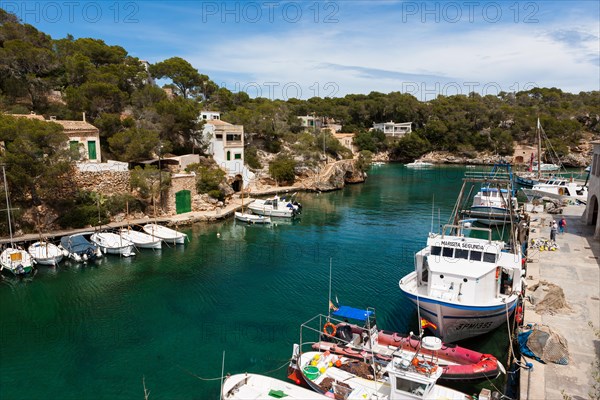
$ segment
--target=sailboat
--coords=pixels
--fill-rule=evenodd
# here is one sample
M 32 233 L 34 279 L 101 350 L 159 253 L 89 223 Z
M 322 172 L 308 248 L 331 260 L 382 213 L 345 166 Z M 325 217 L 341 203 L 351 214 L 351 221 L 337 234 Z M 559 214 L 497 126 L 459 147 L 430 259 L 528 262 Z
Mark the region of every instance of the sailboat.
M 236 211 L 234 215 L 236 220 L 252 224 L 267 224 L 271 223 L 271 217 L 264 215 L 259 215 L 251 213 L 244 212 L 244 195 L 242 187 L 241 194 L 242 203 L 241 208 L 241 212 Z
M 0 253 L 0 271 L 5 269 L 17 276 L 27 275 L 33 271 L 33 259 L 29 253 L 26 250 L 16 247 L 13 242 L 11 216 L 11 211 L 6 177 L 5 166 L 2 166 L 6 200 L 9 232 L 10 238 L 10 246 Z

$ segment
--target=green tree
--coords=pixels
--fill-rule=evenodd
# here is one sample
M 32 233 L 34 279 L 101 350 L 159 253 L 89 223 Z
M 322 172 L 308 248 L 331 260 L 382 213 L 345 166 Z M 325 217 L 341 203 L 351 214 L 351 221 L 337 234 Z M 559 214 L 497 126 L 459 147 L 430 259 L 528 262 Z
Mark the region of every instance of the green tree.
M 161 140 L 158 132 L 135 128 L 131 128 L 118 132 L 108 139 L 110 151 L 117 159 L 123 161 L 137 161 L 147 159 L 152 157 L 155 150 L 160 144 Z
M 0 114 L 0 139 L 5 145 L 5 150 L 0 157 L 0 162 L 7 164 L 7 174 L 13 199 L 24 201 L 30 199 L 35 206 L 45 202 L 52 203 L 61 183 L 67 180 L 71 167 L 68 150 L 65 145 L 68 139 L 60 125 L 41 121 L 7 116 Z
M 292 184 L 295 179 L 295 173 L 296 161 L 289 156 L 284 154 L 279 154 L 274 160 L 269 163 L 269 173 L 272 178 L 276 180 L 278 184 L 285 183 Z
M 207 78 L 199 73 L 189 62 L 179 57 L 173 57 L 150 66 L 150 73 L 154 78 L 161 79 L 166 77 L 169 78 L 178 89 L 180 94 L 185 99 L 187 99 L 191 91 L 201 89 Z
M 418 158 L 430 150 L 430 145 L 429 141 L 416 132 L 411 132 L 396 142 L 391 150 L 392 157 L 402 162 L 412 161 Z

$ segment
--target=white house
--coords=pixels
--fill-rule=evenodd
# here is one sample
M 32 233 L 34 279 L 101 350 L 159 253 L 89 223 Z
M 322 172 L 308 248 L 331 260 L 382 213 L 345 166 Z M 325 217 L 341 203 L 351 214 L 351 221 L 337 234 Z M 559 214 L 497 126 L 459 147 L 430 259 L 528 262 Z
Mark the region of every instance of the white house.
M 299 116 L 297 117 L 300 121 L 301 126 L 304 128 L 309 130 L 314 129 L 320 130 L 323 126 L 323 122 L 321 117 L 319 117 L 312 115 L 308 115 L 304 116 Z
M 600 237 L 600 220 L 598 217 L 600 198 L 600 141 L 595 141 L 591 143 L 594 145 L 591 169 L 588 182 L 588 196 L 586 210 L 583 216 L 583 218 L 586 224 L 595 226 L 595 231 L 594 238 L 598 240 Z
M 255 176 L 244 164 L 244 131 L 242 125 L 234 125 L 221 120 L 219 112 L 209 111 L 202 111 L 200 118 L 206 121 L 203 132 L 204 137 L 209 143 L 207 151 L 212 156 L 215 161 L 234 181 L 233 187 L 235 191 L 241 189 L 235 182 L 239 181 L 243 181 L 243 187 L 246 188 L 250 182 Z
M 412 122 L 397 123 L 390 121 L 391 122 L 375 123 L 374 122 L 372 130 L 379 130 L 383 132 L 386 136 L 397 137 L 401 137 L 407 134 L 412 132 Z

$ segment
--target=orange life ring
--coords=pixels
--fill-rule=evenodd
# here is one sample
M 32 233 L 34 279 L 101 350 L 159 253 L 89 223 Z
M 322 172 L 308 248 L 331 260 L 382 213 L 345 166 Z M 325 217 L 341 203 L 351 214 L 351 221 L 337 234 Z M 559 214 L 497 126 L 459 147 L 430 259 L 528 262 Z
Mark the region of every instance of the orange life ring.
M 331 336 L 335 336 L 337 329 L 336 325 L 330 322 L 328 322 L 324 325 L 323 330 L 323 332 L 327 335 Z M 329 332 L 328 329 L 330 327 L 332 328 L 332 332 Z

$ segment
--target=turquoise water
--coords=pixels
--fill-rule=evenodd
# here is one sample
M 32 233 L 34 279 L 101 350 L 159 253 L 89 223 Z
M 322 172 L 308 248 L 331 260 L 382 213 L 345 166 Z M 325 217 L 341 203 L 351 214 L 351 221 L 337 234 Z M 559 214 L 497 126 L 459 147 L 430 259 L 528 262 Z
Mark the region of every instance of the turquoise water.
M 417 331 L 417 312 L 399 291 L 398 280 L 413 268 L 413 254 L 423 246 L 432 224 L 432 200 L 436 201 L 433 225 L 447 221 L 459 190 L 464 169 L 457 167 L 411 170 L 399 165 L 388 165 L 371 170 L 368 181 L 336 192 L 298 195 L 305 208 L 300 221 L 268 227 L 242 225 L 231 220 L 211 225 L 195 225 L 186 231 L 192 240 L 184 247 L 166 248 L 159 252 L 143 251 L 131 260 L 108 256 L 92 266 L 63 265 L 56 271 L 41 269 L 31 281 L 3 280 L 0 285 L 0 399 L 120 399 L 143 398 L 143 378 L 152 399 L 218 399 L 219 381 L 203 381 L 198 378 L 220 377 L 224 350 L 226 373 L 271 371 L 285 364 L 299 335 L 299 325 L 313 316 L 327 311 L 330 261 L 333 269 L 332 291 L 342 304 L 358 307 L 376 307 L 380 328 L 402 332 Z M 468 343 L 497 355 L 505 353 L 501 339 L 507 335 L 502 331 Z M 268 374 L 285 379 L 285 367 Z

